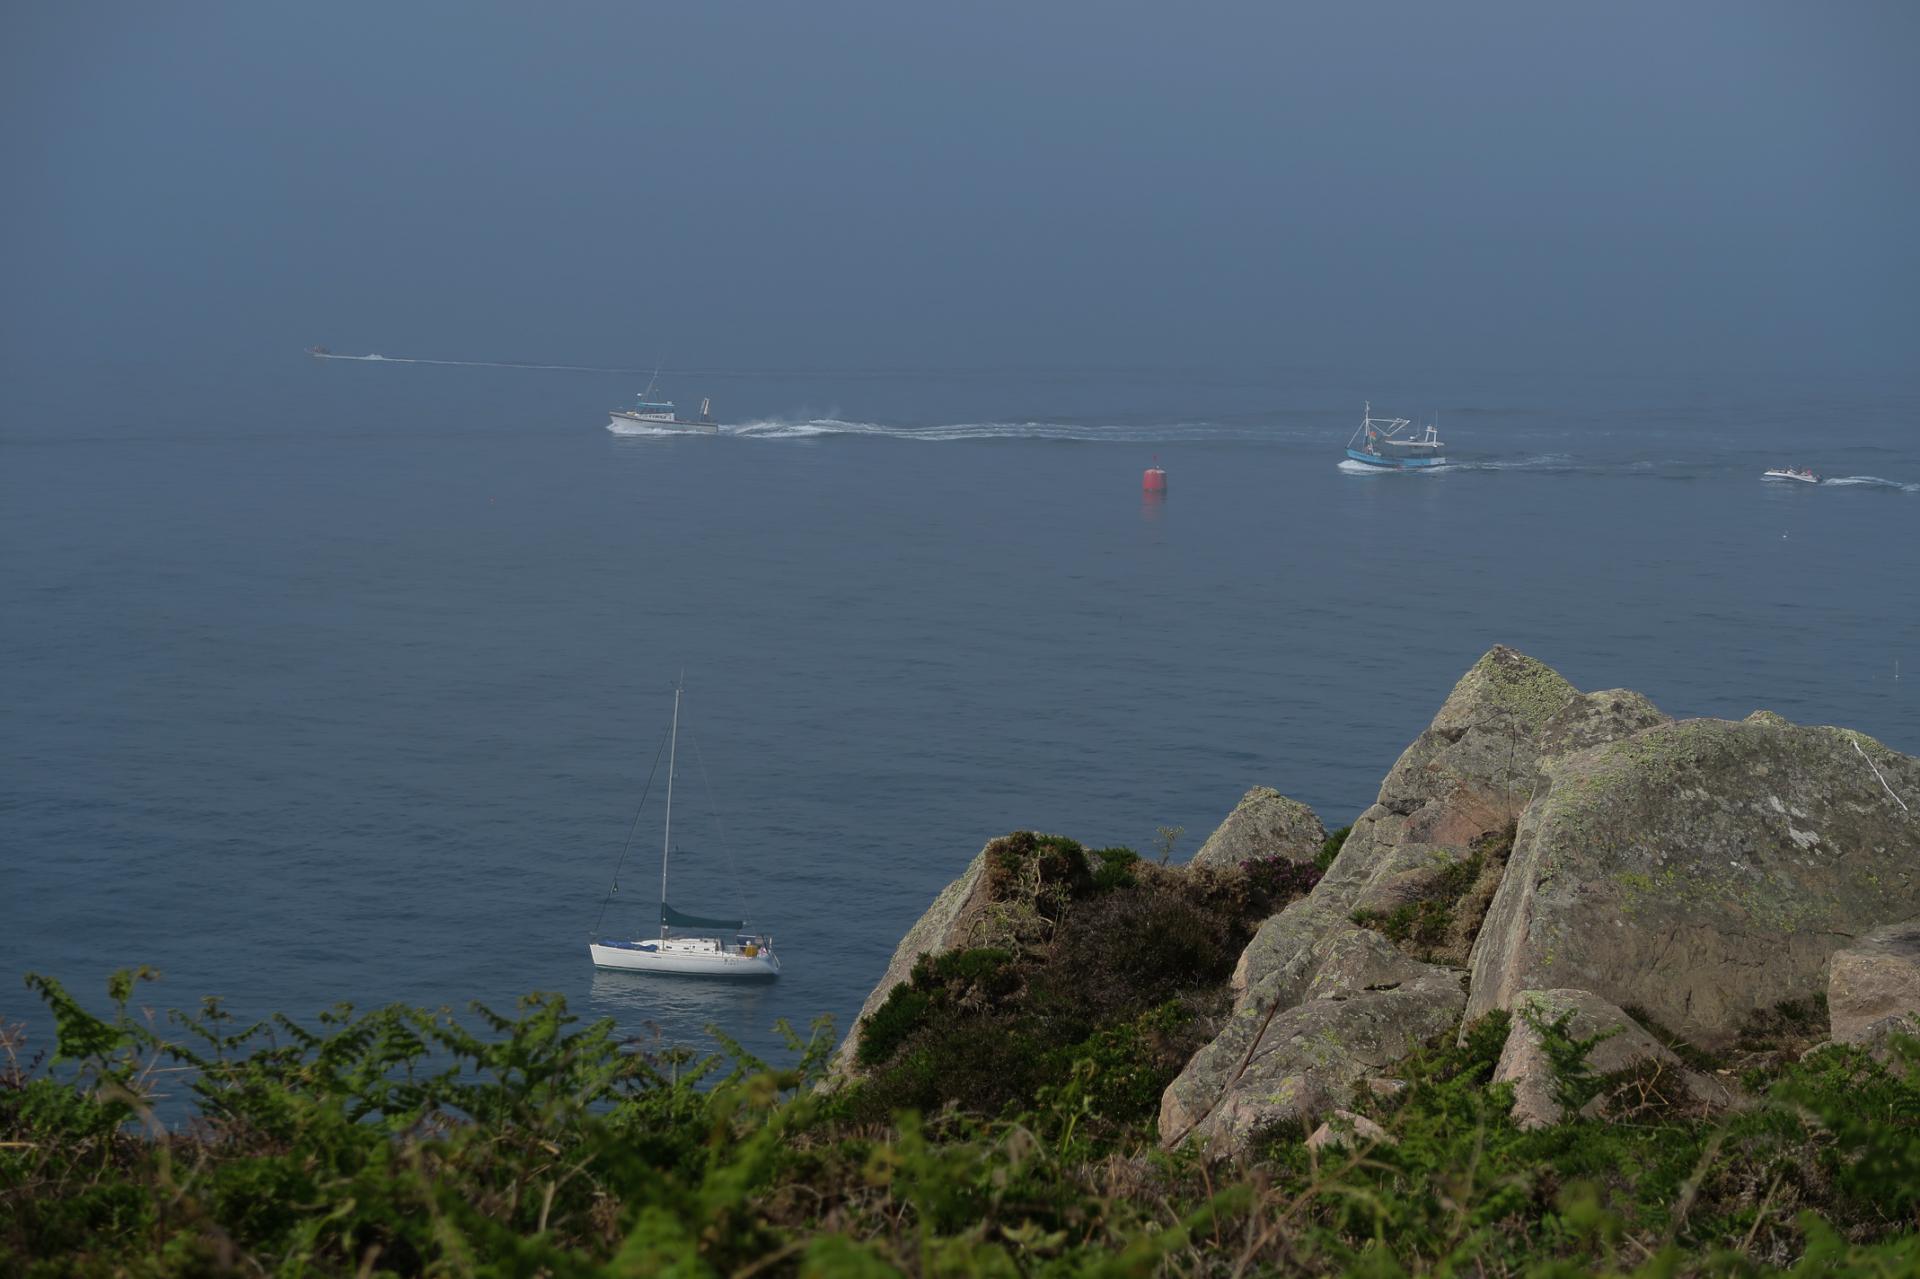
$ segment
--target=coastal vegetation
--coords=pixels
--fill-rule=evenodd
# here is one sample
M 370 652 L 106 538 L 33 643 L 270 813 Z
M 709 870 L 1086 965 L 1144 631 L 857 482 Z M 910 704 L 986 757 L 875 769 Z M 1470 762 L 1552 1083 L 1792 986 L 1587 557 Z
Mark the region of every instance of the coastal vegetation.
M 446 1014 L 399 1007 L 239 1026 L 216 1003 L 157 1024 L 134 1006 L 139 972 L 113 977 L 110 1013 L 98 1016 L 54 980 L 32 977 L 58 1034 L 10 1025 L 0 1083 L 0 1271 L 10 1275 L 1111 1275 L 1375 1274 L 1902 1275 L 1920 1270 L 1920 1045 L 1901 1039 L 1888 1061 L 1839 1045 L 1760 1067 L 1749 1079 L 1757 1104 L 1736 1114 L 1710 1114 L 1644 1071 L 1597 1078 L 1581 1066 L 1589 1044 L 1547 1025 L 1555 1066 L 1588 1110 L 1567 1123 L 1528 1133 L 1509 1120 L 1509 1086 L 1491 1082 L 1509 1017 L 1497 1012 L 1413 1055 L 1392 1092 L 1357 1089 L 1348 1104 L 1382 1135 L 1310 1150 L 1297 1128 L 1264 1131 L 1251 1149 L 1223 1158 L 1161 1149 L 1139 1103 L 1170 1075 L 1138 1042 L 1179 1028 L 1164 1006 L 1103 1027 L 1036 1091 L 873 1115 L 868 1082 L 819 1091 L 832 1039 L 823 1023 L 790 1038 L 790 1060 L 769 1065 L 721 1035 L 708 1055 L 622 1043 L 609 1023 L 581 1024 L 556 996 L 532 996 L 509 1016 L 475 1008 L 473 1030 Z M 975 955 L 930 980 L 998 988 L 1009 962 Z M 153 1109 L 162 1091 L 193 1104 L 191 1121 L 163 1127 Z

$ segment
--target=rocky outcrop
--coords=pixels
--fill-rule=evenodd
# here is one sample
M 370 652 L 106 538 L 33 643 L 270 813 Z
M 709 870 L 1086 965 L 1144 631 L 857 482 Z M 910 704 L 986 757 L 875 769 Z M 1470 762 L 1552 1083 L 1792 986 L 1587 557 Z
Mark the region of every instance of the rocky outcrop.
M 1340 1054 L 1347 1065 L 1379 1059 L 1365 1074 L 1391 1062 L 1393 1046 L 1417 1043 L 1455 1012 L 1462 998 L 1458 977 L 1428 964 L 1394 992 L 1351 990 L 1345 995 L 1393 995 L 1379 1000 L 1318 1000 L 1315 1008 L 1303 1008 L 1335 938 L 1354 930 L 1353 915 L 1420 892 L 1431 876 L 1470 854 L 1474 843 L 1511 825 L 1527 802 L 1537 769 L 1536 735 L 1579 694 L 1545 665 L 1502 646 L 1489 651 L 1456 685 L 1427 730 L 1403 753 L 1381 786 L 1378 801 L 1357 819 L 1340 853 L 1315 889 L 1261 926 L 1233 973 L 1236 1013 L 1215 1043 L 1194 1057 L 1163 1098 L 1161 1136 L 1172 1144 L 1199 1130 L 1232 1138 L 1276 1117 L 1303 1116 L 1318 1099 L 1308 1085 L 1345 1071 L 1303 1073 L 1288 1042 L 1304 1030 L 1352 1040 L 1357 1049 Z M 1406 1018 L 1400 1032 L 1385 1022 L 1394 1015 Z
M 1673 1066 L 1673 1055 L 1618 1011 L 1632 1004 L 1696 1044 L 1719 1048 L 1756 1016 L 1819 991 L 1833 954 L 1886 921 L 1920 914 L 1920 828 L 1900 797 L 1920 795 L 1920 763 L 1848 730 L 1796 726 L 1766 711 L 1742 721 L 1671 720 L 1642 695 L 1621 689 L 1582 694 L 1540 662 L 1496 647 L 1459 681 L 1427 730 L 1401 755 L 1318 886 L 1261 925 L 1232 977 L 1236 1011 L 1215 1042 L 1195 1055 L 1162 1098 L 1162 1139 L 1236 1140 L 1262 1123 L 1307 1116 L 1365 1060 L 1380 1058 L 1435 1023 L 1440 975 L 1457 962 L 1470 967 L 1463 1025 L 1530 992 L 1577 993 L 1580 1017 L 1623 1028 L 1598 1055 Z M 1426 972 L 1388 987 L 1352 967 L 1350 932 L 1358 922 L 1394 938 Z M 1868 960 L 1838 962 L 1841 982 L 1860 981 L 1862 1010 L 1875 1003 L 1868 987 L 1891 979 L 1883 946 Z M 1688 1078 L 1691 1089 L 1712 1102 L 1715 1080 Z M 1327 1046 L 1317 1059 L 1302 1044 L 1317 1034 Z
M 1518 825 L 1513 853 L 1474 947 L 1468 1019 L 1512 1003 L 1525 990 L 1575 988 L 1620 1005 L 1632 1004 L 1706 1048 L 1728 1044 L 1745 1020 L 1786 1000 L 1805 998 L 1822 988 L 1832 953 L 1885 920 L 1920 914 L 1920 830 L 1891 793 L 1920 793 L 1920 762 L 1844 729 L 1792 726 L 1774 715 L 1740 721 L 1698 720 L 1653 724 L 1622 738 L 1542 760 L 1542 780 Z
M 1322 959 L 1304 983 L 1302 999 L 1283 1006 L 1273 1000 L 1242 1005 L 1217 1038 L 1195 1057 L 1163 1095 L 1158 1128 L 1167 1145 L 1196 1139 L 1221 1152 L 1240 1146 L 1264 1129 L 1316 1119 L 1350 1095 L 1355 1085 L 1381 1074 L 1423 1042 L 1454 1027 L 1465 1000 L 1461 973 L 1409 959 L 1376 932 L 1349 926 L 1322 946 Z
M 1382 784 L 1377 802 L 1357 819 L 1341 851 L 1313 892 L 1260 929 L 1235 974 L 1236 995 L 1243 1002 L 1271 977 L 1276 983 L 1270 997 L 1284 1003 L 1296 1002 L 1301 971 L 1312 963 L 1312 949 L 1331 932 L 1346 926 L 1364 894 L 1406 872 L 1430 870 L 1438 859 L 1465 855 L 1473 841 L 1513 823 L 1532 792 L 1537 760 L 1534 737 L 1578 692 L 1545 665 L 1505 647 L 1496 647 L 1478 661 L 1456 685 L 1431 724 L 1400 757 Z
M 1893 1031 L 1920 1036 L 1920 919 L 1914 919 L 1875 930 L 1832 954 L 1828 987 L 1828 1004 L 1832 1039 L 1839 1043 L 1874 1044 Z
M 1298 861 L 1315 862 L 1328 835 L 1321 821 L 1311 808 L 1268 787 L 1255 787 L 1248 792 L 1192 858 L 1192 865 L 1236 866 L 1249 859 L 1278 856 Z
M 1766 711 L 1739 721 L 1670 719 L 1643 696 L 1622 689 L 1583 694 L 1537 660 L 1495 647 L 1458 681 L 1428 728 L 1400 756 L 1316 887 L 1260 924 L 1231 975 L 1232 1012 L 1161 1095 L 1161 1138 L 1231 1149 L 1272 1125 L 1311 1125 L 1426 1041 L 1496 1010 L 1518 1010 L 1499 1077 L 1516 1085 L 1518 1121 L 1549 1124 L 1560 1114 L 1534 1014 L 1567 1015 L 1576 1038 L 1595 1037 L 1589 1066 L 1602 1074 L 1634 1066 L 1673 1072 L 1696 1101 L 1725 1105 L 1731 1096 L 1717 1078 L 1692 1073 L 1622 1008 L 1712 1050 L 1826 989 L 1836 1041 L 1875 1042 L 1920 1016 L 1920 825 L 1906 805 L 1920 802 L 1920 762 L 1846 729 L 1796 726 Z M 878 1011 L 923 955 L 983 947 L 1023 956 L 1046 952 L 1071 901 L 1096 892 L 1096 871 L 1072 842 L 1024 832 L 987 846 L 904 938 L 860 1015 Z M 1312 811 L 1264 787 L 1251 790 L 1196 856 L 1191 887 L 1234 880 L 1216 867 L 1264 856 L 1316 859 L 1326 832 Z M 1219 939 L 1221 902 L 1238 901 L 1230 942 L 1214 948 L 1210 983 L 1250 922 L 1246 898 L 1227 895 L 1180 905 L 1192 935 Z M 858 1022 L 841 1048 L 836 1078 L 853 1071 Z M 1188 871 L 1149 868 L 1186 885 Z
M 1514 1004 L 1512 1024 L 1492 1081 L 1514 1085 L 1513 1121 L 1524 1130 L 1550 1126 L 1565 1117 L 1560 1081 L 1544 1045 L 1543 1030 L 1563 1024 L 1563 1034 L 1575 1041 L 1595 1040 L 1585 1056 L 1585 1068 L 1595 1077 L 1610 1075 L 1649 1063 L 1670 1074 L 1692 1099 L 1724 1108 L 1740 1101 L 1734 1090 L 1718 1078 L 1686 1068 L 1680 1058 L 1620 1009 L 1588 991 L 1579 990 L 1524 991 Z

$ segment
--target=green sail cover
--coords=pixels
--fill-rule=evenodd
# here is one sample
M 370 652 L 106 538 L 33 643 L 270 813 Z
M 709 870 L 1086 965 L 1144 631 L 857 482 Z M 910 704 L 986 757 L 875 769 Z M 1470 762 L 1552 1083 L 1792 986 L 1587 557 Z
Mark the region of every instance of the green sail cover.
M 661 910 L 662 925 L 691 929 L 721 931 L 738 931 L 744 927 L 744 920 L 705 917 L 683 913 L 663 902 Z

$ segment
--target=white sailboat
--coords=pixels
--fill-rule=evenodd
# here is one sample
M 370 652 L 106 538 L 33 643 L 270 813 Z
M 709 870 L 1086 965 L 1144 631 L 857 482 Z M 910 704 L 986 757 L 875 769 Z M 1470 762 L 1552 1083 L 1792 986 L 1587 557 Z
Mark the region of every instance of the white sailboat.
M 770 937 L 745 931 L 746 920 L 697 916 L 676 910 L 668 902 L 668 875 L 672 849 L 671 828 L 672 793 L 677 761 L 677 731 L 682 688 L 676 685 L 669 749 L 669 768 L 662 856 L 659 937 L 626 939 L 599 937 L 590 938 L 590 954 L 595 967 L 664 974 L 743 979 L 771 979 L 780 975 L 781 967 Z M 617 878 L 609 896 L 618 890 Z

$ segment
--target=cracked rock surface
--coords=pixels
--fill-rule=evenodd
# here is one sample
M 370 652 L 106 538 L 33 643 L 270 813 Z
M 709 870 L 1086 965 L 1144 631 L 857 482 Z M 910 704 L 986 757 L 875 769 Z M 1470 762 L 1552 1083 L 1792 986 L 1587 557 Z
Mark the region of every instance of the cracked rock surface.
M 1725 1046 L 1748 1017 L 1786 1000 L 1806 998 L 1825 987 L 1829 956 L 1886 921 L 1920 914 L 1920 827 L 1891 799 L 1880 778 L 1902 793 L 1920 793 L 1920 763 L 1860 734 L 1757 716 L 1741 722 L 1703 719 L 1656 724 L 1621 739 L 1544 761 L 1542 782 L 1519 821 L 1512 855 L 1474 947 L 1468 1018 L 1511 1005 L 1523 989 L 1585 989 L 1617 1005 L 1636 1005 L 1703 1047 Z

